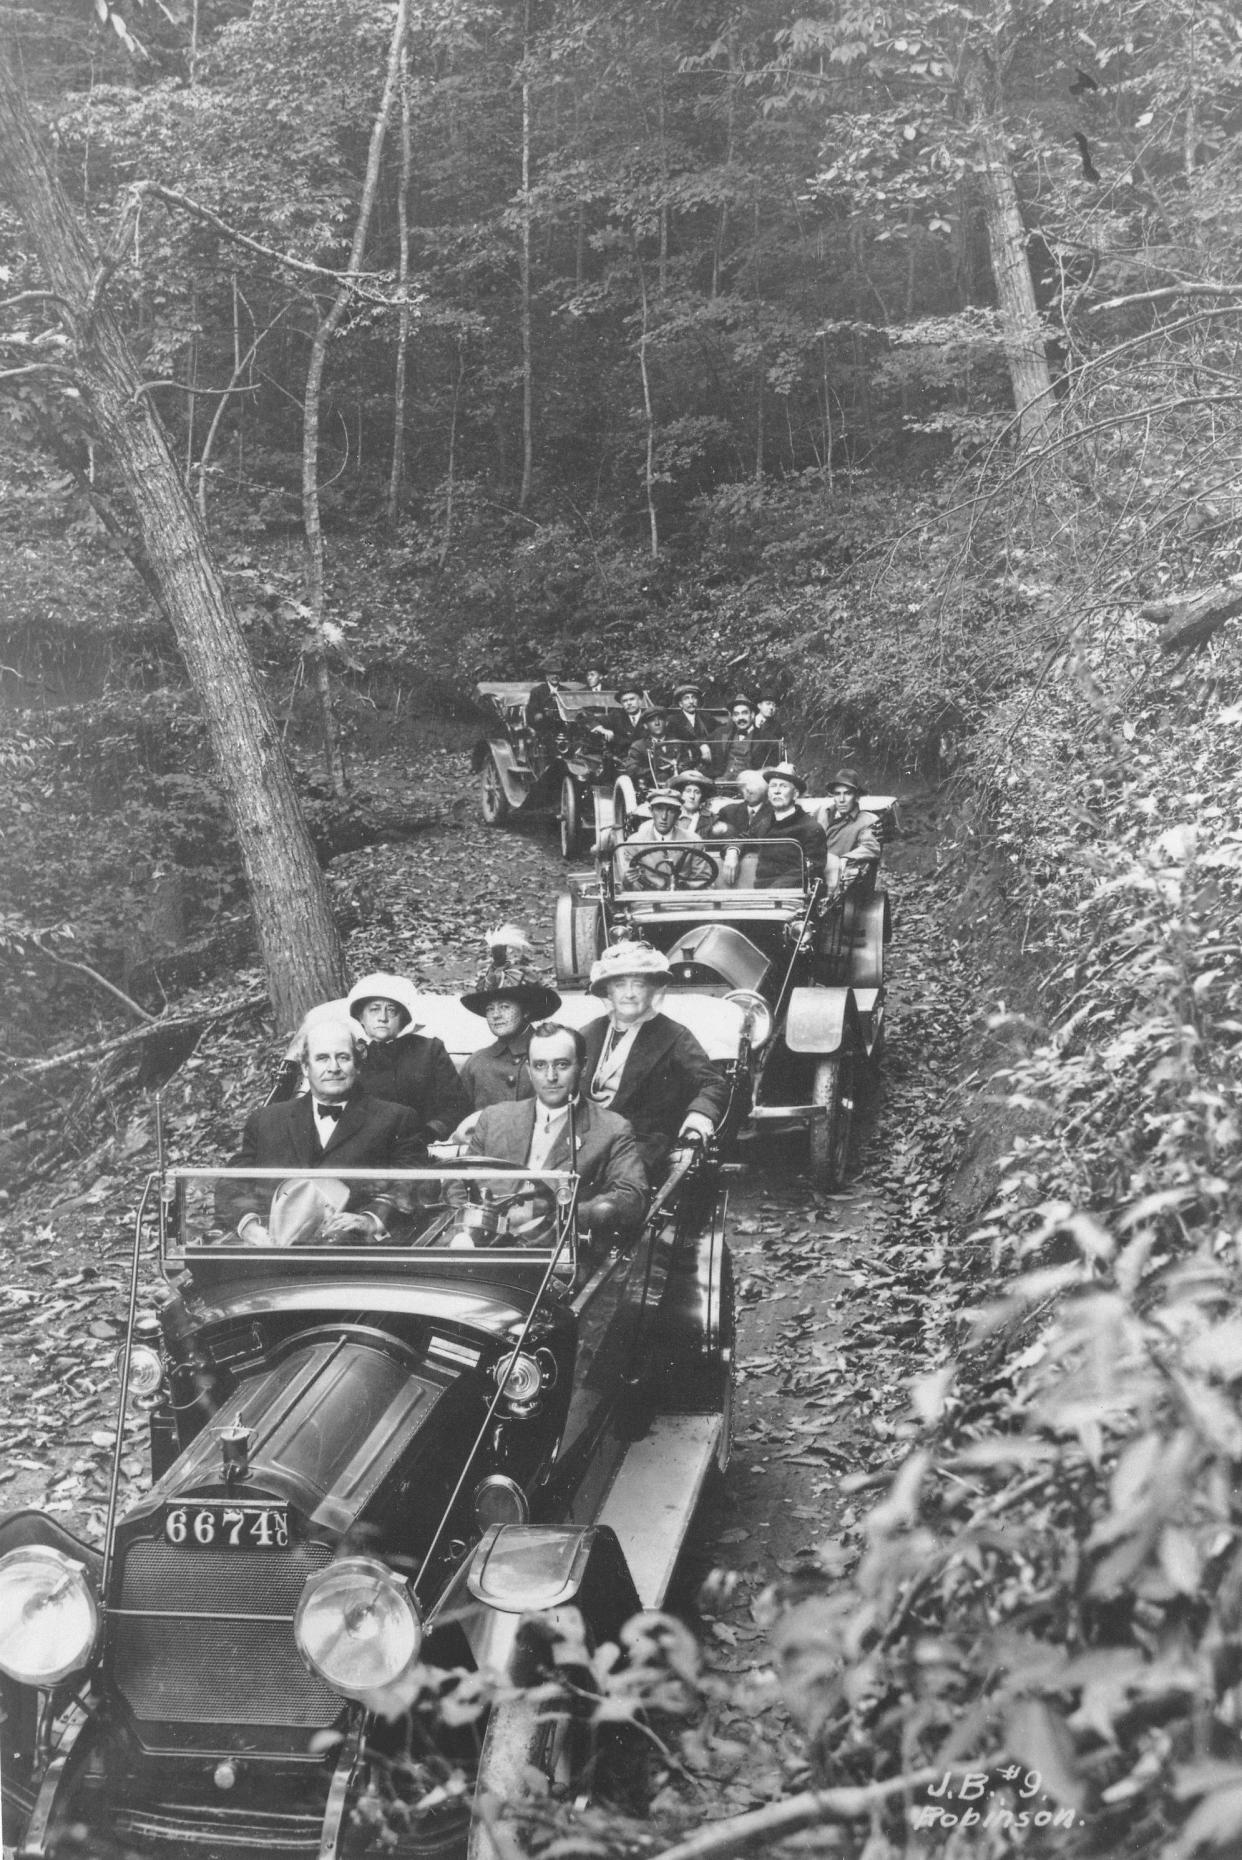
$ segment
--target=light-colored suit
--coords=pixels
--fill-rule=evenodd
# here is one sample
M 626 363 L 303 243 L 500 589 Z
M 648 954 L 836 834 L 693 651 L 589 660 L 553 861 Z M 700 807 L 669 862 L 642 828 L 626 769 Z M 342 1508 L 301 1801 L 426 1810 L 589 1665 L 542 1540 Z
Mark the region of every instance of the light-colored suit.
M 583 1201 L 606 1195 L 616 1200 L 618 1226 L 625 1231 L 637 1230 L 645 1215 L 649 1197 L 647 1178 L 630 1124 L 623 1118 L 582 1098 L 573 1107 L 575 1157 L 571 1161 L 568 1119 L 546 1165 L 550 1170 L 575 1167 L 580 1178 L 580 1194 Z M 536 1099 L 491 1105 L 481 1111 L 469 1137 L 468 1154 L 489 1156 L 521 1166 L 529 1161 L 537 1104 Z

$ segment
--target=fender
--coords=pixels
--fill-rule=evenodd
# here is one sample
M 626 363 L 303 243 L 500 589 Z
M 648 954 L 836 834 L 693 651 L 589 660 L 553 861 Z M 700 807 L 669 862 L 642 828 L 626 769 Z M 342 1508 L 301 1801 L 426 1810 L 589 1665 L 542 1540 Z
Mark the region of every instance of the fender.
M 624 1623 L 643 1607 L 616 1535 L 608 1526 L 567 1526 L 501 1524 L 490 1527 L 470 1558 L 465 1580 L 470 1595 L 487 1608 L 509 1616 L 543 1613 L 573 1605 L 579 1608 L 598 1639 L 616 1639 Z
M 784 1032 L 785 1045 L 792 1052 L 827 1057 L 843 1050 L 852 1051 L 859 1043 L 858 1015 L 852 989 L 847 987 L 797 987 L 791 992 Z
M 529 777 L 518 771 L 512 748 L 506 737 L 499 735 L 478 740 L 472 752 L 472 768 L 477 772 L 482 768 L 488 755 L 493 759 L 508 801 L 515 808 L 522 806 L 528 795 L 530 784 Z
M 881 890 L 852 901 L 846 925 L 846 939 L 850 954 L 850 982 L 856 988 L 880 988 L 883 984 L 886 947 L 891 937 L 891 914 L 888 895 Z

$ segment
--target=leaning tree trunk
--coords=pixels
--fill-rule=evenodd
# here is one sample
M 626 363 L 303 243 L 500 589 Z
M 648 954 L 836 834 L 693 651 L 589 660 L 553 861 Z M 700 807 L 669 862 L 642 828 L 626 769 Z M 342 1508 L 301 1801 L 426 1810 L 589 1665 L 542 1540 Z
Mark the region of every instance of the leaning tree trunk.
M 998 127 L 987 74 L 977 64 L 967 80 L 967 91 L 974 118 L 973 130 L 981 159 L 984 210 L 1005 355 L 1022 439 L 1034 443 L 1044 437 L 1053 417 L 1052 383 L 1027 251 L 1027 241 L 1008 151 Z
M 94 424 L 111 451 L 136 510 L 142 543 L 204 714 L 244 865 L 275 1014 L 280 1026 L 291 1026 L 312 1004 L 342 993 L 344 963 L 324 880 L 303 820 L 271 713 L 258 681 L 234 609 L 124 338 L 104 294 L 108 277 L 126 256 L 121 243 L 99 264 L 45 159 L 32 120 L 8 60 L 0 54 L 0 171 L 4 189 L 24 222 L 71 338 L 69 368 Z

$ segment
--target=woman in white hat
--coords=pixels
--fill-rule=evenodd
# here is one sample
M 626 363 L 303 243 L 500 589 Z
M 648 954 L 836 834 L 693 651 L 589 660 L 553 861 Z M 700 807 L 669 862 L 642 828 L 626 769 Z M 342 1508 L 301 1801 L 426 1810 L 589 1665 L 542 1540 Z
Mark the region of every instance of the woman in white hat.
M 447 1050 L 439 1039 L 417 1032 L 417 996 L 412 984 L 404 977 L 378 972 L 363 977 L 351 990 L 346 1003 L 349 1015 L 359 1023 L 367 1045 L 359 1073 L 369 1096 L 408 1106 L 414 1111 L 423 1140 L 443 1140 L 472 1109 Z
M 590 990 L 608 999 L 609 1013 L 585 1028 L 586 1054 L 582 1072 L 583 1089 L 594 1102 L 608 1107 L 631 1124 L 649 1177 L 654 1181 L 663 1171 L 677 1137 L 709 1137 L 728 1102 L 729 1084 L 690 1031 L 660 1011 L 659 1004 L 672 976 L 667 957 L 642 940 L 626 940 L 610 946 L 591 967 Z

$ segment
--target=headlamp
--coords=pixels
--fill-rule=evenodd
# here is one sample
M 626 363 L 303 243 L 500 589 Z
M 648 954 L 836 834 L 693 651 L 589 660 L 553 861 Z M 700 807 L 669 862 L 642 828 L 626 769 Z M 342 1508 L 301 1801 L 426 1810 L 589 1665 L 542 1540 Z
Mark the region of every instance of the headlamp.
M 127 1391 L 129 1396 L 140 1402 L 148 1400 L 158 1393 L 163 1383 L 164 1369 L 160 1353 L 147 1345 L 135 1345 L 131 1350 Z
M 544 1376 L 539 1362 L 532 1356 L 515 1351 L 508 1358 L 502 1359 L 493 1372 L 506 1403 L 517 1411 L 538 1399 L 544 1385 Z
M 422 1641 L 422 1624 L 407 1586 L 384 1564 L 367 1556 L 342 1557 L 307 1580 L 294 1618 L 294 1638 L 304 1662 L 335 1691 L 345 1697 L 362 1701 L 400 1681 L 416 1665 Z
M 766 1044 L 772 1033 L 773 1019 L 769 1004 L 757 991 L 743 989 L 730 992 L 724 998 L 738 1007 L 749 1027 L 749 1039 L 752 1050 L 759 1050 Z
M 52 1546 L 31 1545 L 0 1556 L 0 1670 L 15 1680 L 33 1686 L 48 1688 L 88 1664 L 98 1639 L 100 1619 L 97 1601 L 83 1565 Z

